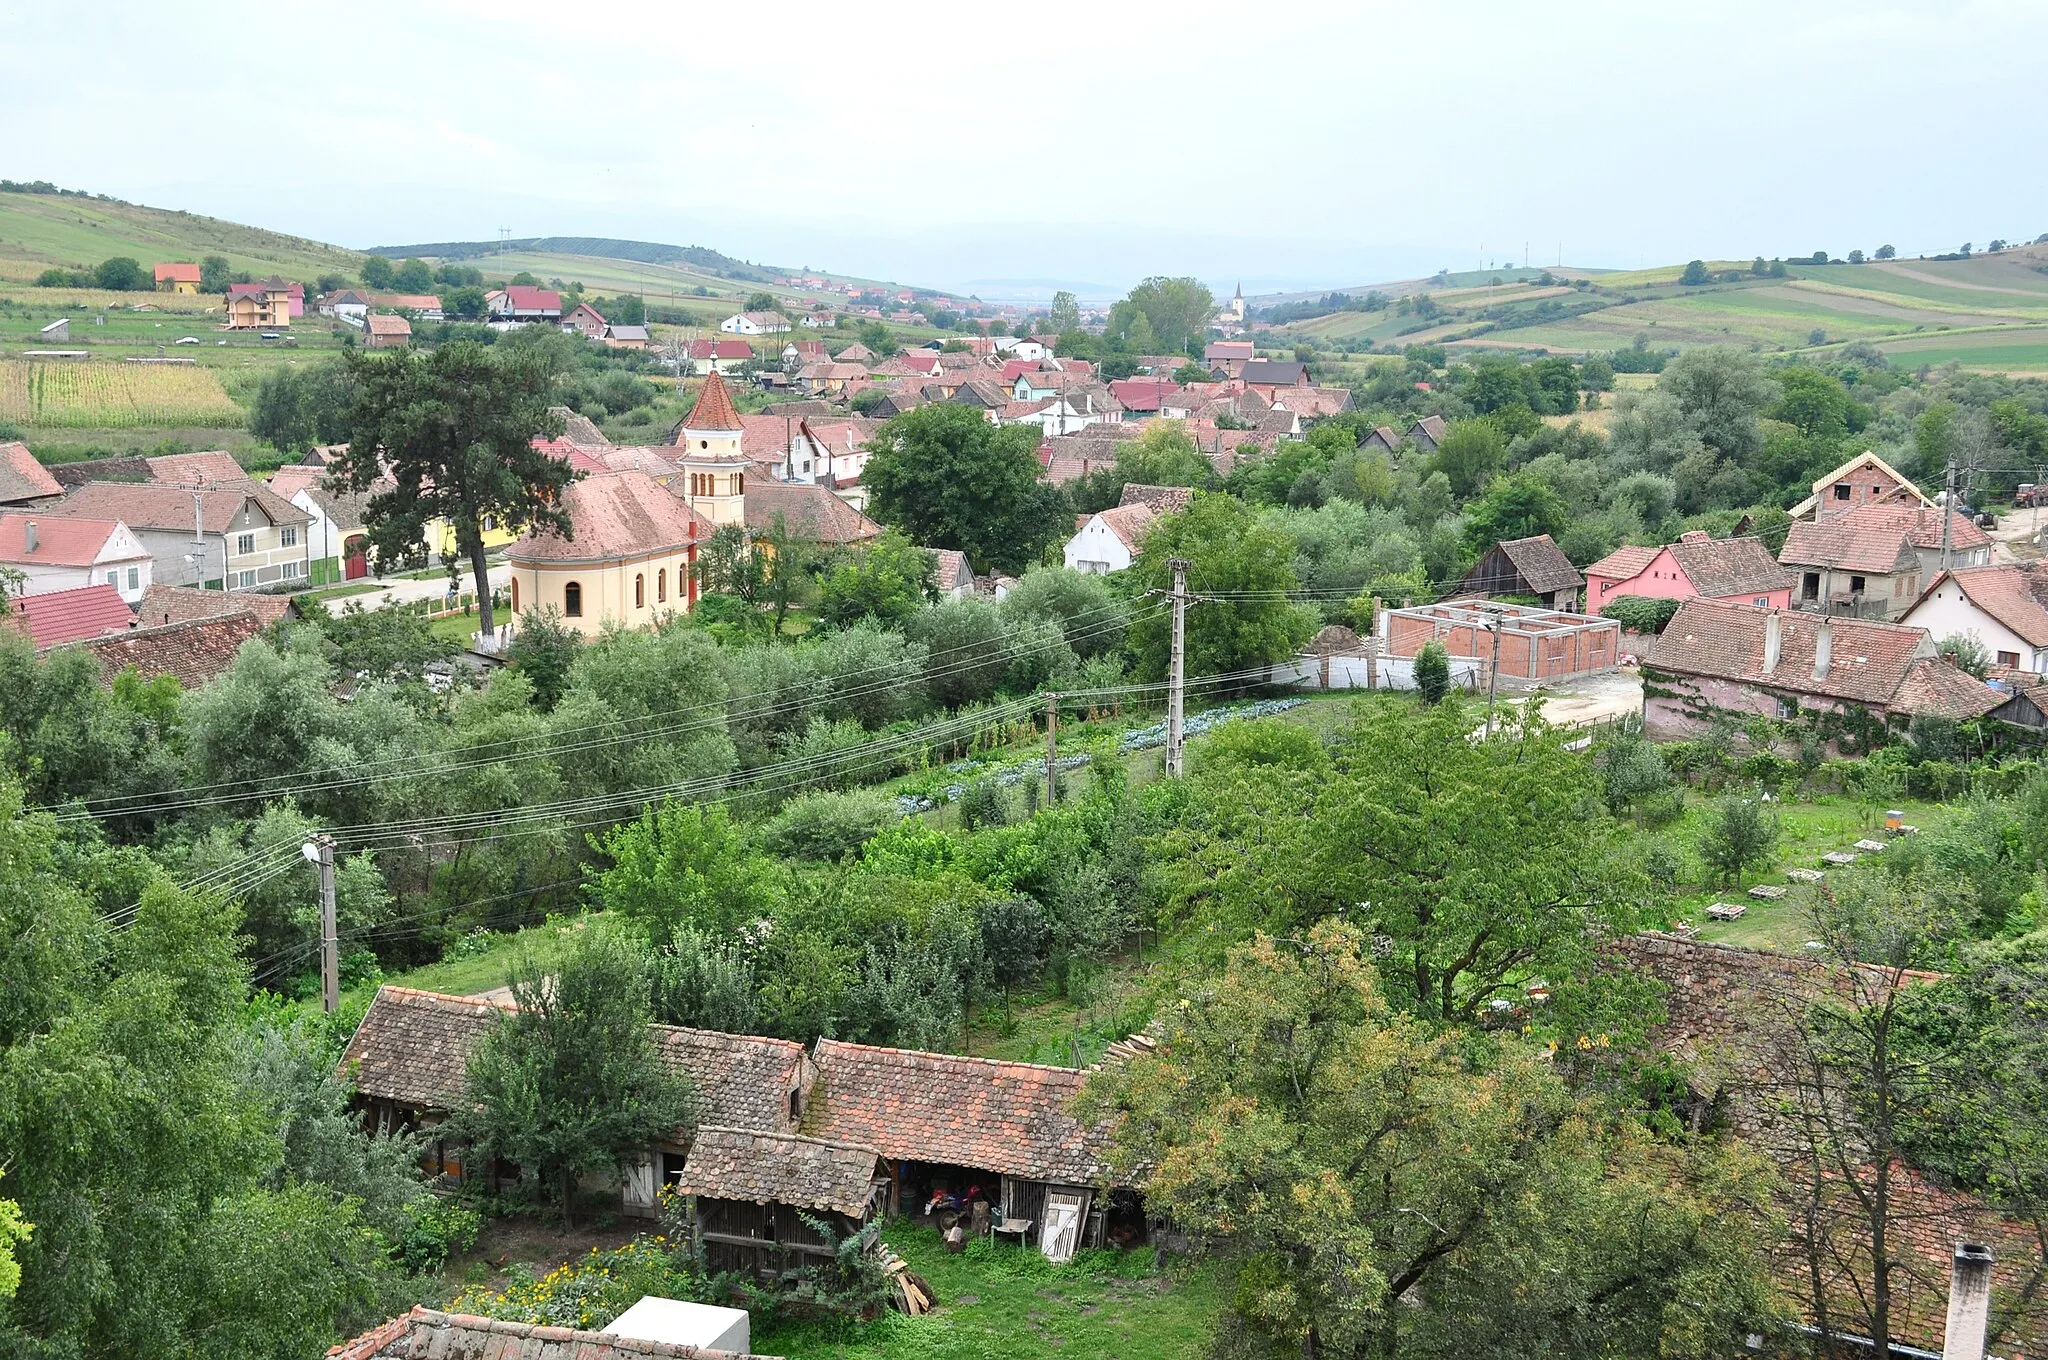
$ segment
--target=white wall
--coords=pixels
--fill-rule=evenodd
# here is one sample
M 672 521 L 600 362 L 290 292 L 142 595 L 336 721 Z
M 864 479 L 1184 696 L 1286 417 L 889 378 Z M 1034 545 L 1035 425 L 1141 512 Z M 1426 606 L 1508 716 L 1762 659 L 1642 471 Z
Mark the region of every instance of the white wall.
M 2019 657 L 2019 669 L 2038 674 L 2048 672 L 2048 648 L 2036 648 L 1972 603 L 1953 579 L 1944 581 L 1898 621 L 1904 624 L 1924 628 L 1936 642 L 1953 635 L 1970 635 L 1983 646 L 1994 662 L 2000 651 L 2014 653 Z
M 1268 674 L 1274 684 L 1292 684 L 1311 689 L 1380 689 L 1415 690 L 1414 659 L 1381 655 L 1368 660 L 1363 657 L 1328 657 L 1326 686 L 1324 657 L 1305 655 L 1288 662 L 1274 663 Z M 1475 687 L 1483 672 L 1483 662 L 1477 658 L 1449 657 L 1450 680 L 1454 689 Z
M 1133 560 L 1130 550 L 1104 523 L 1101 515 L 1097 513 L 1064 547 L 1064 563 L 1069 569 L 1097 574 L 1103 574 L 1128 568 Z

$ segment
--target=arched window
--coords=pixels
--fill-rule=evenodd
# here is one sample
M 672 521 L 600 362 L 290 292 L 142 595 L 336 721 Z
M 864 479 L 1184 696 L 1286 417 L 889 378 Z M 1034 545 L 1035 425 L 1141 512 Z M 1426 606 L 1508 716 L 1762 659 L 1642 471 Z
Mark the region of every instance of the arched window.
M 582 590 L 579 582 L 571 581 L 564 586 L 564 613 L 566 617 L 582 617 Z
M 743 494 L 744 490 L 744 473 L 739 473 L 734 475 L 733 481 L 735 494 Z
M 519 611 L 519 585 L 515 576 L 510 582 L 510 611 L 515 614 Z
M 636 574 L 634 589 L 635 609 L 645 608 L 645 583 L 644 574 Z
M 656 596 L 657 603 L 662 603 L 666 601 L 667 572 L 665 567 L 657 571 Z

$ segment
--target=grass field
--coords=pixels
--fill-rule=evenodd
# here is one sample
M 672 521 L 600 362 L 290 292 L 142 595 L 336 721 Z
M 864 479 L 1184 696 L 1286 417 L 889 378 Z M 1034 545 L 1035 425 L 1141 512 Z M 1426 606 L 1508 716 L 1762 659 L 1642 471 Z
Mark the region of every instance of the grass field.
M 23 426 L 44 428 L 209 427 L 242 425 L 245 417 L 211 370 L 194 365 L 0 359 L 0 419 Z
M 362 257 L 353 251 L 289 235 L 187 213 L 93 199 L 0 192 L 0 278 L 27 281 L 51 267 L 85 268 L 117 254 L 137 259 L 147 271 L 157 261 L 197 261 L 209 253 L 227 257 L 233 269 L 306 280 L 331 271 L 355 275 Z

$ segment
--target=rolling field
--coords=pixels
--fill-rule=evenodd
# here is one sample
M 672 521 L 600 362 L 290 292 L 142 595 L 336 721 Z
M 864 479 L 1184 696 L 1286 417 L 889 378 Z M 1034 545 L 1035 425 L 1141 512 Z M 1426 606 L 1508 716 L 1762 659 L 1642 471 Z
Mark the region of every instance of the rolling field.
M 49 267 L 82 268 L 119 254 L 135 258 L 148 270 L 156 260 L 198 260 L 207 253 L 227 256 L 233 268 L 261 275 L 275 273 L 306 280 L 331 271 L 354 276 L 363 257 L 352 251 L 302 238 L 192 214 L 86 198 L 0 192 L 0 278 L 27 282 Z
M 232 427 L 244 424 L 244 411 L 229 397 L 213 371 L 196 365 L 0 359 L 0 421 L 38 428 Z
M 1882 343 L 1879 347 L 1892 361 L 1910 367 L 1956 361 L 1968 369 L 1992 372 L 2048 374 L 2048 326 L 2032 328 L 2005 328 L 1977 331 L 1964 335 L 1918 336 Z

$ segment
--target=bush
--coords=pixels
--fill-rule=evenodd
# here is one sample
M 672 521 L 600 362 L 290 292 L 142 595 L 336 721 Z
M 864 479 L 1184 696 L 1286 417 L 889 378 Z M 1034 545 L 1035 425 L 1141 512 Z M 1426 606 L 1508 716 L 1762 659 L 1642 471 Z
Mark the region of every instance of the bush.
M 1599 611 L 1601 616 L 1618 621 L 1626 630 L 1649 635 L 1660 634 L 1676 613 L 1681 600 L 1624 595 L 1607 602 Z
M 1424 645 L 1415 660 L 1414 673 L 1417 687 L 1426 703 L 1433 705 L 1440 703 L 1448 694 L 1450 686 L 1450 671 L 1447 653 L 1440 642 L 1432 641 Z
M 817 793 L 794 800 L 764 826 L 763 845 L 772 854 L 815 861 L 836 862 L 857 851 L 865 842 L 898 818 L 894 806 L 886 796 L 870 789 L 845 793 Z
M 475 1210 L 457 1201 L 426 1197 L 407 1207 L 407 1225 L 397 1248 L 401 1262 L 409 1273 L 423 1274 L 438 1270 L 453 1252 L 465 1250 L 474 1245 L 481 1225 L 481 1215 Z

